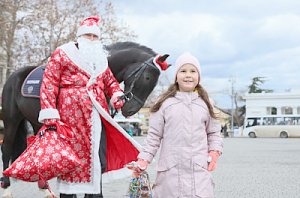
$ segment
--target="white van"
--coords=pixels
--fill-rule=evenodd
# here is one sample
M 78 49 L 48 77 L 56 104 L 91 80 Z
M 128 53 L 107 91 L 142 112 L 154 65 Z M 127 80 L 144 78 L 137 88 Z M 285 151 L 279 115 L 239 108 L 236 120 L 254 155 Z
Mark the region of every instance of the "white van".
M 246 117 L 245 120 L 243 134 L 248 136 L 252 138 L 259 137 L 279 137 L 283 138 L 294 137 L 300 137 L 300 116 L 290 115 L 279 116 L 277 115 L 268 115 L 266 116 Z

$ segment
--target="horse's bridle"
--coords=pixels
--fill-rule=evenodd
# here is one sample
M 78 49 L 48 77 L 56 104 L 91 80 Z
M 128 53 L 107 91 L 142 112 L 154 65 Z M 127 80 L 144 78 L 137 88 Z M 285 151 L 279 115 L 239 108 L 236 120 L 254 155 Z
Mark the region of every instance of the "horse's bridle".
M 143 62 L 141 66 L 136 68 L 136 69 L 131 72 L 124 81 L 128 80 L 129 78 L 134 77 L 134 78 L 130 85 L 129 89 L 125 92 L 123 96 L 121 96 L 121 99 L 123 99 L 127 102 L 133 99 L 135 99 L 139 104 L 143 105 L 145 103 L 142 100 L 132 93 L 132 91 L 135 85 L 136 80 L 138 80 L 147 67 L 148 66 L 152 67 L 156 69 L 160 72 L 160 71 L 154 64 L 148 63 L 154 58 L 152 57 L 147 60 L 148 61 Z
M 127 102 L 133 99 L 137 101 L 140 105 L 143 105 L 145 103 L 142 100 L 132 93 L 132 91 L 135 85 L 136 80 L 140 78 L 140 77 L 147 67 L 148 66 L 155 68 L 159 73 L 160 71 L 154 64 L 148 63 L 154 58 L 152 57 L 147 60 L 148 61 L 143 62 L 141 66 L 136 68 L 130 73 L 124 81 L 125 81 L 133 77 L 134 77 L 133 81 L 131 83 L 129 88 L 120 98 L 120 100 L 125 100 L 125 102 Z M 112 117 L 114 117 L 116 115 L 117 111 L 116 109 L 115 112 L 112 113 Z

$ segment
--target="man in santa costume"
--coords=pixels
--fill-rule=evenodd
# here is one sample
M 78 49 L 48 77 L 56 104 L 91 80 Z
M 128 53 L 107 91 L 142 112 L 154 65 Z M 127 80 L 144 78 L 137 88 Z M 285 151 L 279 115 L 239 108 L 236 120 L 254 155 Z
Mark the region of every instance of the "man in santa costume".
M 52 55 L 46 67 L 40 92 L 41 110 L 38 118 L 40 122 L 50 126 L 55 124 L 59 120 L 68 125 L 72 130 L 75 136 L 71 146 L 82 162 L 82 166 L 78 167 L 74 170 L 58 178 L 58 189 L 61 198 L 76 198 L 76 194 L 85 194 L 85 198 L 95 198 L 102 197 L 102 175 L 108 174 L 111 179 L 114 176 L 119 176 L 127 170 L 123 166 L 137 158 L 139 145 L 109 116 L 108 106 L 106 96 L 110 97 L 110 103 L 116 109 L 120 109 L 124 103 L 119 97 L 124 93 L 120 88 L 109 67 L 107 57 L 100 40 L 99 16 L 91 16 L 82 21 L 77 32 L 77 42 L 71 42 L 63 45 L 57 48 Z M 100 152 L 100 147 L 104 148 L 105 152 Z

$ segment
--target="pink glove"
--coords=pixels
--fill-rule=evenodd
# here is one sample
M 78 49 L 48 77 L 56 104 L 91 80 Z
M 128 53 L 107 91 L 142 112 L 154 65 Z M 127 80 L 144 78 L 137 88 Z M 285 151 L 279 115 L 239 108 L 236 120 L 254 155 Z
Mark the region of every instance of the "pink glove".
M 216 166 L 217 168 L 217 161 L 220 155 L 220 152 L 218 151 L 209 151 L 208 156 L 209 156 L 208 159 L 208 164 L 209 162 L 208 167 L 208 171 L 212 171 L 215 170 Z
M 117 97 L 113 100 L 115 101 L 112 101 L 112 104 L 115 109 L 117 109 L 117 110 L 122 108 L 124 104 L 124 100 L 121 100 L 120 97 L 121 96 Z
M 149 162 L 147 160 L 139 159 L 138 158 L 137 165 L 138 169 L 137 172 L 142 172 L 146 170 L 148 166 Z
M 141 172 L 145 171 L 147 169 L 149 162 L 145 160 L 141 159 L 137 159 L 139 160 L 136 162 L 134 161 L 128 164 L 127 163 L 127 168 L 131 170 L 133 170 L 132 177 L 135 178 L 139 176 Z
M 42 122 L 47 126 L 55 126 L 56 124 L 59 120 L 57 119 L 46 119 Z

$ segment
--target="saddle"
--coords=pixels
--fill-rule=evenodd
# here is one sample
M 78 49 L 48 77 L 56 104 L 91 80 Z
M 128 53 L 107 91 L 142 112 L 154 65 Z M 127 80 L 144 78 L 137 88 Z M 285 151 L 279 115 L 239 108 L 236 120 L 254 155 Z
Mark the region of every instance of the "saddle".
M 24 81 L 22 85 L 21 92 L 22 96 L 27 97 L 36 98 L 40 98 L 40 89 L 44 72 L 46 66 L 44 65 L 40 66 L 39 66 L 30 72 Z

